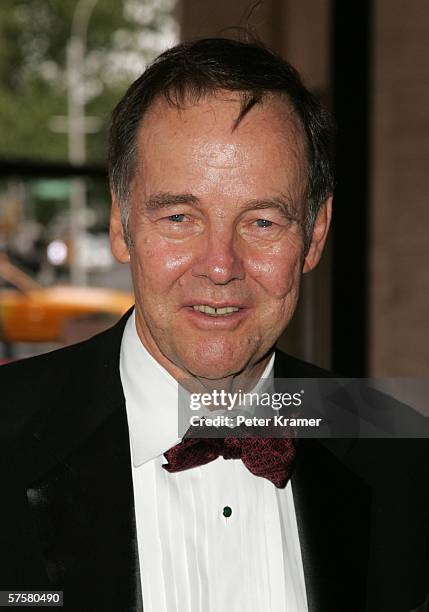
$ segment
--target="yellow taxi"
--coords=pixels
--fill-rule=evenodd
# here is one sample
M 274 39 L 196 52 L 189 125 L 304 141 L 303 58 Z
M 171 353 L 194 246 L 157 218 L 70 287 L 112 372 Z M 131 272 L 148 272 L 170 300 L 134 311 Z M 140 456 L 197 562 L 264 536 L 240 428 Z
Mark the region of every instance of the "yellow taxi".
M 105 327 L 126 312 L 135 301 L 132 293 L 106 288 L 63 286 L 42 287 L 24 272 L 11 263 L 6 254 L 0 254 L 0 340 L 6 343 L 21 342 L 54 342 L 67 343 L 79 338 L 73 338 L 70 330 L 75 322 L 96 322 L 91 332 Z M 6 284 L 6 288 L 1 287 Z

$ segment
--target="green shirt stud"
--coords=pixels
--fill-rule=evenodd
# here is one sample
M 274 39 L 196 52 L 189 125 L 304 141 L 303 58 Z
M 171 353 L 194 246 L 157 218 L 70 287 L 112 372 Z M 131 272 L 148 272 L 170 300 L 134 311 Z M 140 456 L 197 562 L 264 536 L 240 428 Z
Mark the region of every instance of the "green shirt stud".
M 223 509 L 223 515 L 227 518 L 228 518 L 232 515 L 232 511 L 231 507 L 227 506 L 226 505 Z

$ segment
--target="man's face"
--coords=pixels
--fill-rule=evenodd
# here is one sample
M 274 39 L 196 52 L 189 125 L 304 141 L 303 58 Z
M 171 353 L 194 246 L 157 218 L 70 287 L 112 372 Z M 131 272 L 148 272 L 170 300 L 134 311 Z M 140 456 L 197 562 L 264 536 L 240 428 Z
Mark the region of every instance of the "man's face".
M 226 92 L 179 110 L 162 101 L 156 102 L 144 118 L 138 134 L 138 158 L 131 193 L 129 225 L 132 246 L 127 250 L 121 233 L 117 208 L 114 202 L 112 217 L 112 248 L 119 261 L 126 261 L 129 255 L 136 300 L 136 319 L 139 336 L 152 355 L 174 375 L 191 375 L 211 379 L 221 379 L 238 373 L 256 371 L 292 317 L 297 302 L 302 271 L 312 268 L 318 261 L 329 221 L 325 206 L 325 228 L 319 229 L 320 239 L 305 258 L 303 237 L 306 170 L 303 138 L 293 114 L 284 102 L 272 99 L 256 106 L 232 129 L 240 109 L 239 96 Z

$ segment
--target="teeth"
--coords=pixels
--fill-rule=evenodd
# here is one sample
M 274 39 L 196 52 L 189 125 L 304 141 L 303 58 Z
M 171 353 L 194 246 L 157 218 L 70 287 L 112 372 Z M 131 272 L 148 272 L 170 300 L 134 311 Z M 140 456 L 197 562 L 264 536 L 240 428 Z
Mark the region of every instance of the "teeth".
M 194 310 L 213 316 L 221 316 L 225 315 L 230 314 L 239 310 L 239 308 L 235 307 L 230 307 L 214 308 L 208 305 L 194 305 L 193 308 Z

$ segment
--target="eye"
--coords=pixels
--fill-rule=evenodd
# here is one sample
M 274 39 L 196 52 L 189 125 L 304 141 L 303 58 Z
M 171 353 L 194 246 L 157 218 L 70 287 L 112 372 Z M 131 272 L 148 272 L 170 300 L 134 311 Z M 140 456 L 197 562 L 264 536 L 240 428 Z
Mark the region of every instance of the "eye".
M 265 219 L 257 219 L 256 222 L 257 226 L 261 228 L 267 228 L 272 226 L 273 224 L 273 222 Z
M 168 220 L 174 222 L 181 222 L 184 220 L 185 216 L 184 214 L 174 214 L 167 217 Z

